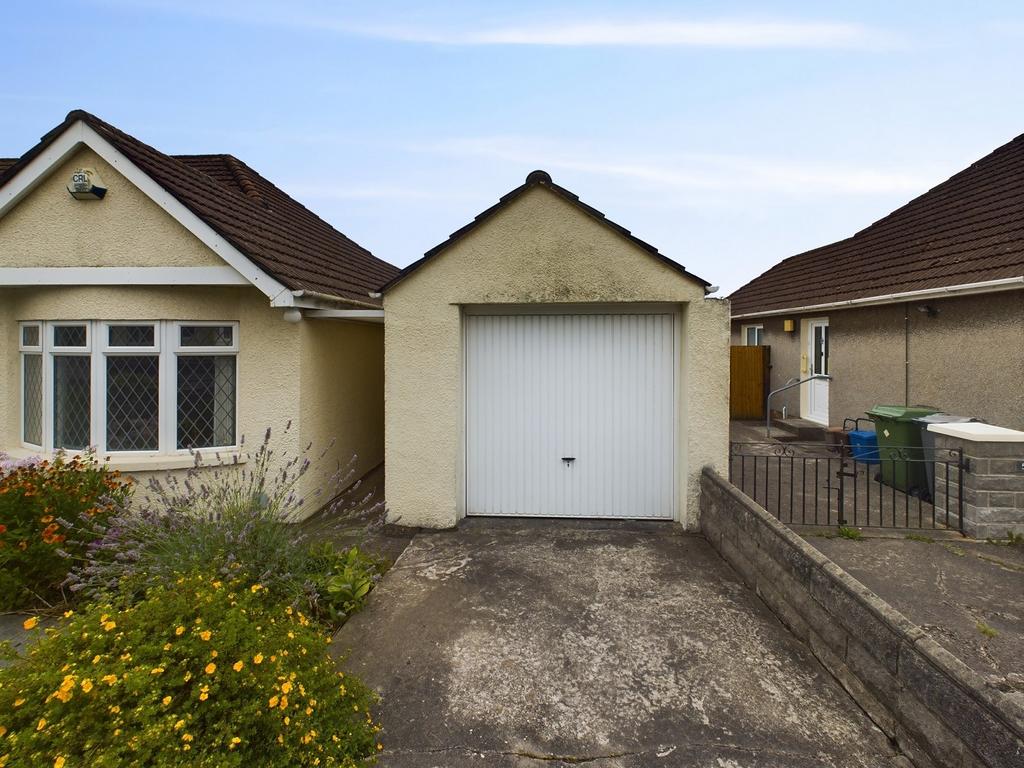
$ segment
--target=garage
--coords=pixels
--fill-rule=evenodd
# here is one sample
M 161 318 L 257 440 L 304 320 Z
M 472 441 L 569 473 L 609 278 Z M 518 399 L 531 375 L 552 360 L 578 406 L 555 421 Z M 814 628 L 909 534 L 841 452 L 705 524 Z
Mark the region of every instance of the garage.
M 555 313 L 546 314 L 467 314 L 465 321 L 466 515 L 508 516 L 672 518 L 674 509 L 675 425 L 675 316 L 671 313 Z
M 385 327 L 385 493 L 389 522 L 418 527 L 451 528 L 468 516 L 481 516 L 665 520 L 696 530 L 700 471 L 705 466 L 725 468 L 728 449 L 728 303 L 709 297 L 709 284 L 536 170 L 527 179 L 382 287 Z

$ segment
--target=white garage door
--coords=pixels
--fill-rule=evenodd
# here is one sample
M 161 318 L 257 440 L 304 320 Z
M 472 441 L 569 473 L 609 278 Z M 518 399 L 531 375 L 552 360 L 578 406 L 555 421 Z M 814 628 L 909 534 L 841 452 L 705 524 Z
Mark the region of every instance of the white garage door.
M 578 314 L 574 315 L 471 315 L 466 317 L 466 508 L 469 515 L 649 518 L 672 518 L 674 509 L 675 429 L 675 322 L 672 314 Z

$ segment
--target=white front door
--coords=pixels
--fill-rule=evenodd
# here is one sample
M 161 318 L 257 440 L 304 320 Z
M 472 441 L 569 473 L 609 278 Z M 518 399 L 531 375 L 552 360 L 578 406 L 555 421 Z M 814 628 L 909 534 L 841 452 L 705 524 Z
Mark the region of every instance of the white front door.
M 626 314 L 468 315 L 465 320 L 466 513 L 472 515 L 571 517 L 673 518 L 675 504 L 675 318 L 674 314 Z
M 829 325 L 827 319 L 808 320 L 808 347 L 807 351 L 808 375 L 829 375 Z M 808 383 L 808 411 L 805 418 L 825 425 L 829 424 L 829 381 L 824 379 L 814 379 Z

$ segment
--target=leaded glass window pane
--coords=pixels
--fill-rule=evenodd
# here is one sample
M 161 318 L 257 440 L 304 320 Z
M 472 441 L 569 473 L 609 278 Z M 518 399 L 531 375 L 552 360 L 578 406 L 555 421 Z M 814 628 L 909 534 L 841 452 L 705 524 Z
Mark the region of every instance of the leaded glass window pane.
M 72 450 L 84 450 L 90 446 L 90 400 L 91 396 L 90 375 L 91 357 L 85 356 L 54 355 L 53 359 L 54 389 L 53 415 L 54 447 Z
M 152 325 L 113 325 L 108 327 L 108 344 L 112 347 L 154 347 L 155 330 Z
M 159 358 L 155 356 L 108 356 L 107 361 L 107 433 L 106 448 L 112 451 L 155 451 L 159 449 Z M 134 326 L 117 326 L 125 329 Z
M 229 325 L 219 326 L 180 326 L 180 344 L 184 347 L 230 347 L 233 343 L 233 327 Z
M 42 446 L 43 389 L 42 378 L 42 365 L 43 359 L 41 354 L 24 354 L 23 382 L 23 441 L 30 444 Z
M 54 346 L 71 348 L 76 347 L 85 347 L 87 342 L 87 333 L 86 326 L 82 325 L 72 325 L 66 326 L 62 325 L 53 327 Z
M 22 327 L 22 345 L 26 347 L 36 347 L 40 346 L 40 327 L 37 325 L 27 325 Z
M 177 445 L 178 449 L 228 446 L 235 444 L 235 403 L 236 379 L 235 356 L 219 356 L 179 356 L 177 368 Z

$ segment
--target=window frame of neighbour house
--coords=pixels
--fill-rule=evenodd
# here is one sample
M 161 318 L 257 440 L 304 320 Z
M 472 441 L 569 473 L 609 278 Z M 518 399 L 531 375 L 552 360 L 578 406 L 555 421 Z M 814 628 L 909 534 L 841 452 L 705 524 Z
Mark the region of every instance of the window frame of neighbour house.
M 234 321 L 141 320 L 35 320 L 19 322 L 19 442 L 26 449 L 49 453 L 62 449 L 75 453 L 93 446 L 101 455 L 132 457 L 188 455 L 192 451 L 231 451 L 239 448 L 239 382 L 238 377 L 239 323 Z M 201 357 L 230 358 L 231 364 L 223 367 L 232 387 L 229 416 L 230 442 L 211 441 L 216 444 L 179 447 L 179 433 L 183 428 L 179 398 L 179 359 Z M 156 380 L 152 393 L 137 395 L 143 402 L 156 398 L 156 422 L 152 440 L 137 448 L 111 447 L 110 426 L 122 422 L 141 421 L 146 416 L 116 415 L 109 409 L 108 388 L 111 382 L 112 359 L 156 358 Z M 89 358 L 88 445 L 61 446 L 57 437 L 57 359 L 68 356 Z M 212 343 L 198 344 L 182 343 L 183 328 L 230 328 L 230 339 L 222 333 Z M 133 343 L 111 344 L 111 329 L 118 327 L 152 327 L 152 337 Z M 85 329 L 83 345 L 57 345 L 56 328 L 81 327 Z M 41 369 L 39 404 L 29 402 L 27 374 L 29 365 L 38 365 Z M 120 376 L 145 380 L 153 371 L 126 367 Z M 40 415 L 31 435 L 27 432 L 30 407 L 35 407 Z M 128 428 L 121 428 L 119 441 L 140 439 Z M 210 422 L 210 435 L 216 438 L 218 417 L 213 415 Z M 36 328 L 36 344 L 26 344 L 32 338 L 28 328 Z M 38 358 L 40 363 L 29 363 L 30 358 Z M 213 376 L 223 375 L 215 368 Z M 208 387 L 215 391 L 215 382 Z
M 741 326 L 741 336 L 744 346 L 763 346 L 764 330 L 763 324 L 750 324 Z M 751 330 L 755 331 L 755 343 L 751 344 L 749 340 L 748 334 Z

